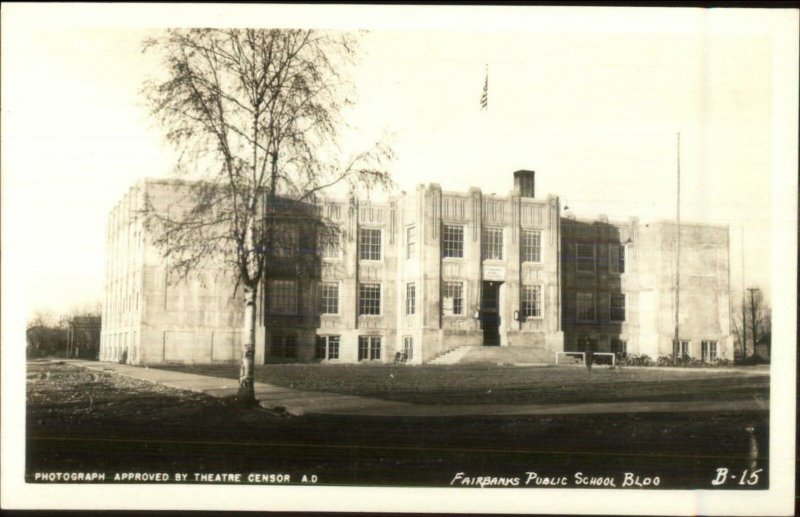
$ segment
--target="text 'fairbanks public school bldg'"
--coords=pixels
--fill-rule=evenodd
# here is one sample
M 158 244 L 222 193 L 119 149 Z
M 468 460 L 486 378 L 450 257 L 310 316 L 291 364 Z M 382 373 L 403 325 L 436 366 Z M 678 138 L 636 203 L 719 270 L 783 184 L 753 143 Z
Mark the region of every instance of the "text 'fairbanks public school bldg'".
M 515 171 L 513 188 L 508 196 L 486 195 L 475 187 L 466 192 L 446 192 L 436 184 L 420 185 L 416 191 L 379 203 L 325 202 L 322 215 L 341 229 L 322 240 L 317 272 L 300 274 L 294 257 L 316 240 L 294 224 L 284 230 L 290 244 L 281 251 L 287 267 L 277 267 L 261 291 L 255 361 L 391 362 L 402 351 L 411 364 L 427 363 L 461 347 L 505 347 L 518 362 L 553 362 L 557 351 L 586 351 L 646 354 L 652 358 L 673 353 L 677 297 L 680 334 L 678 354 L 709 362 L 734 356 L 730 325 L 728 227 L 680 224 L 680 261 L 677 257 L 678 226 L 670 221 L 644 224 L 633 218 L 626 222 L 584 221 L 563 213 L 558 196 L 535 197 L 533 171 Z M 169 281 L 169 268 L 140 214 L 146 199 L 158 210 L 168 210 L 179 197 L 182 182 L 145 179 L 132 188 L 111 213 L 107 233 L 107 262 L 100 359 L 138 364 L 231 362 L 239 360 L 243 317 L 242 296 L 231 276 L 204 269 L 178 285 Z M 680 263 L 680 291 L 676 298 L 676 269 Z

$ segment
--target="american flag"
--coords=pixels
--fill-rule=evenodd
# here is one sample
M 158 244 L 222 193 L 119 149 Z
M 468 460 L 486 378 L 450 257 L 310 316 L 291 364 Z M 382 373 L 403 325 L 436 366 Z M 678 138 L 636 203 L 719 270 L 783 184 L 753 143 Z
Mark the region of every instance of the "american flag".
M 486 71 L 485 80 L 482 93 L 480 102 L 482 110 L 488 110 L 488 63 L 486 66 Z

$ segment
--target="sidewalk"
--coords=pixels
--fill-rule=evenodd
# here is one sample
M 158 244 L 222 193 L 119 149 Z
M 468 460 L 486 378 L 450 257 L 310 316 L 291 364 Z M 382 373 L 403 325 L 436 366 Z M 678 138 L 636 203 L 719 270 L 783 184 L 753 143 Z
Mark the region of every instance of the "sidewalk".
M 702 401 L 624 402 L 537 405 L 423 405 L 325 392 L 301 391 L 257 382 L 254 387 L 257 400 L 262 407 L 269 409 L 283 408 L 292 415 L 313 414 L 425 417 L 537 415 L 570 414 L 592 414 L 719 411 L 761 411 L 769 409 L 768 402 L 753 399 L 738 401 Z M 183 390 L 198 392 L 221 398 L 234 396 L 238 389 L 237 380 L 107 362 L 76 360 L 59 360 L 66 363 L 98 371 L 115 374 Z

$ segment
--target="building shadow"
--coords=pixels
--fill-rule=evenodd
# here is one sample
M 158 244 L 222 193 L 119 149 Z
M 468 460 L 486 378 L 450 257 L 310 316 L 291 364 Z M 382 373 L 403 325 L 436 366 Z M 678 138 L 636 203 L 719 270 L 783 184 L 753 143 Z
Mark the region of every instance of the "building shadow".
M 625 357 L 627 345 L 623 331 L 626 318 L 626 297 L 622 287 L 622 276 L 625 272 L 625 245 L 620 228 L 603 220 L 588 222 L 566 217 L 561 219 L 562 259 L 561 267 L 562 287 L 562 326 L 564 333 L 564 352 L 590 352 L 613 353 L 619 358 Z M 595 362 L 610 360 L 598 357 Z

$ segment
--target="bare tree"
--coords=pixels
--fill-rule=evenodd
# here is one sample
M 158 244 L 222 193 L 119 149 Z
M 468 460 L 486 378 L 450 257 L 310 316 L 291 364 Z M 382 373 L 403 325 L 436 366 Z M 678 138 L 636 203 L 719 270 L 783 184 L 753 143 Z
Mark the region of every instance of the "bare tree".
M 757 288 L 748 288 L 745 299 L 743 312 L 741 304 L 737 304 L 732 311 L 731 320 L 732 332 L 738 345 L 742 351 L 742 360 L 754 355 L 756 344 L 771 331 L 771 310 L 761 290 Z
M 52 310 L 41 309 L 35 311 L 28 319 L 26 328 L 29 329 L 36 327 L 56 327 L 58 324 L 58 318 Z
M 161 244 L 173 270 L 184 278 L 204 260 L 223 261 L 231 268 L 244 292 L 244 315 L 241 371 L 238 398 L 245 403 L 255 402 L 253 386 L 257 292 L 267 273 L 267 255 L 275 246 L 285 200 L 307 204 L 319 203 L 325 190 L 336 185 L 346 186 L 350 195 L 356 195 L 360 188 L 389 187 L 392 181 L 382 165 L 393 156 L 384 141 L 346 161 L 340 159 L 336 144 L 342 123 L 342 108 L 352 103 L 353 86 L 343 71 L 356 62 L 357 35 L 349 33 L 306 30 L 217 29 L 170 30 L 145 42 L 145 49 L 161 53 L 166 69 L 166 79 L 146 82 L 143 90 L 154 117 L 161 123 L 171 144 L 182 154 L 175 171 L 204 181 L 191 183 L 191 206 L 181 214 L 172 214 L 161 220 L 162 230 L 156 244 Z

